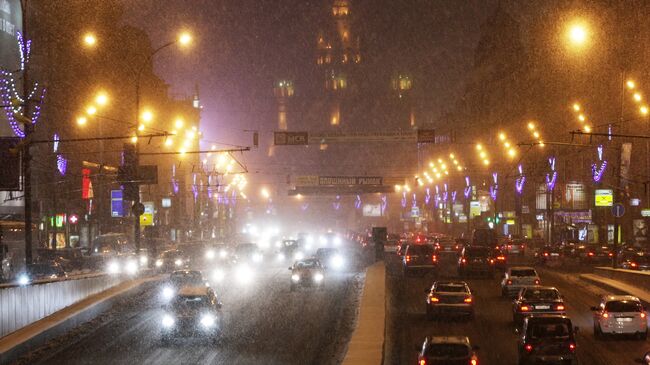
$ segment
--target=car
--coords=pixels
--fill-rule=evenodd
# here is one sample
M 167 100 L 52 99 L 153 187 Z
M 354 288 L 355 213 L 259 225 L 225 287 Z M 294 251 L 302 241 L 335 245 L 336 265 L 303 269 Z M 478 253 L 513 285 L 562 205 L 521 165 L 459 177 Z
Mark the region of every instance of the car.
M 187 286 L 180 289 L 178 293 L 171 299 L 169 303 L 163 306 L 163 312 L 161 320 L 161 341 L 163 345 L 168 344 L 172 340 L 179 337 L 201 337 L 209 339 L 212 343 L 218 343 L 222 334 L 222 314 L 221 312 L 222 304 L 218 299 L 213 289 L 203 286 Z
M 319 260 L 315 258 L 308 258 L 310 259 L 297 260 L 289 269 L 291 272 L 291 283 L 290 290 L 294 291 L 299 287 L 317 287 L 321 289 L 324 287 L 324 269 Z
M 402 261 L 403 272 L 406 277 L 411 273 L 416 271 L 424 274 L 435 271 L 437 269 L 438 259 L 434 249 L 431 245 L 421 244 L 415 244 L 411 245 L 408 245 L 405 251 Z
M 340 271 L 344 269 L 345 265 L 345 261 L 344 257 L 340 251 L 336 248 L 318 248 L 314 257 L 319 260 L 322 265 L 324 269 L 329 270 Z
M 594 263 L 603 264 L 610 263 L 613 257 L 613 253 L 611 249 L 607 246 L 595 245 L 593 246 L 589 245 L 585 245 L 585 248 L 578 248 L 578 259 L 581 263 L 590 264 L 596 264 Z
M 578 328 L 573 326 L 569 317 L 562 315 L 545 315 L 534 315 L 525 318 L 523 324 L 517 344 L 518 360 L 518 365 L 541 364 L 549 363 L 558 364 L 577 365 L 576 350 L 577 346 L 575 338 Z
M 401 257 L 403 256 L 407 246 L 414 243 L 404 238 L 400 240 L 396 248 L 396 254 Z
M 545 314 L 553 314 L 566 315 L 566 309 L 563 298 L 555 287 L 543 286 L 534 286 L 521 289 L 513 303 L 513 321 L 518 327 L 522 324 L 525 317 L 532 315 Z
M 538 264 L 553 266 L 559 264 L 562 256 L 561 250 L 558 246 L 554 245 L 546 245 L 536 250 L 534 256 L 535 262 Z
M 494 261 L 494 267 L 499 270 L 504 271 L 506 270 L 508 265 L 507 260 L 508 262 L 508 256 L 501 250 L 493 250 L 492 254 L 492 258 Z
M 524 256 L 525 254 L 525 241 L 520 239 L 514 239 L 506 242 L 503 246 L 504 253 L 508 255 L 513 255 Z
M 52 261 L 48 262 L 44 262 L 27 264 L 25 268 L 16 275 L 16 280 L 19 285 L 27 285 L 35 281 L 55 279 L 62 279 L 67 278 L 67 274 L 59 263 Z
M 252 243 L 241 243 L 236 245 L 234 250 L 233 259 L 235 263 L 252 263 L 257 264 L 263 262 L 263 255 L 256 244 Z
M 162 252 L 156 260 L 155 263 L 156 270 L 160 272 L 170 272 L 176 270 L 181 269 L 185 267 L 189 264 L 189 260 L 185 257 L 182 251 L 177 249 L 173 249 Z
M 619 267 L 623 269 L 632 270 L 638 270 L 645 271 L 650 270 L 650 255 L 646 255 L 641 253 L 625 253 L 619 260 Z
M 599 305 L 591 308 L 594 313 L 594 336 L 597 338 L 602 338 L 606 335 L 635 335 L 639 338 L 645 340 L 648 334 L 647 321 L 647 313 L 639 298 L 629 295 L 605 295 L 601 297 Z
M 436 242 L 439 248 L 439 252 L 442 253 L 449 253 L 449 254 L 457 252 L 456 247 L 456 242 L 453 238 L 449 237 L 440 237 L 436 239 Z
M 470 274 L 477 274 L 484 275 L 488 277 L 493 277 L 495 268 L 494 265 L 494 261 L 491 257 L 491 248 L 484 246 L 470 246 L 464 247 L 458 259 L 457 271 L 460 278 Z
M 187 286 L 194 287 L 200 286 L 209 287 L 209 283 L 204 277 L 201 271 L 195 270 L 174 270 L 169 276 L 169 277 L 162 287 L 162 296 L 165 301 L 170 300 L 182 288 Z
M 278 252 L 278 259 L 282 261 L 289 260 L 293 261 L 298 260 L 305 258 L 305 251 L 304 249 L 298 240 L 283 240 L 280 245 Z
M 226 244 L 222 243 L 218 243 L 213 245 L 207 246 L 205 250 L 205 260 L 210 263 L 215 261 L 219 262 L 223 262 L 227 260 L 231 253 L 231 248 Z
M 507 268 L 501 283 L 502 292 L 502 296 L 513 296 L 518 294 L 520 290 L 527 287 L 541 285 L 541 281 L 536 271 L 533 267 L 519 266 Z
M 424 290 L 427 295 L 426 300 L 426 316 L 427 320 L 432 320 L 443 314 L 460 314 L 465 316 L 469 319 L 474 318 L 474 301 L 472 293 L 467 283 L 463 281 L 436 281 L 430 289 Z
M 418 365 L 439 365 L 460 364 L 479 365 L 479 360 L 477 354 L 479 347 L 471 345 L 469 338 L 465 336 L 432 336 L 425 339 L 421 347 L 416 345 L 415 349 L 418 353 Z
M 498 246 L 498 236 L 497 232 L 493 229 L 489 228 L 478 228 L 473 230 L 472 235 L 471 246 L 482 246 L 486 247 L 495 248 Z

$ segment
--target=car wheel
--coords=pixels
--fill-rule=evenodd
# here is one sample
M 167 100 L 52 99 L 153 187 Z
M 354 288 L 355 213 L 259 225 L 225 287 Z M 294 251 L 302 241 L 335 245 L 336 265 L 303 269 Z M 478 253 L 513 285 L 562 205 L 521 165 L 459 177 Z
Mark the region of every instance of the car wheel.
M 647 336 L 648 334 L 647 329 L 645 332 L 641 333 L 638 334 L 638 338 L 643 341 L 647 340 Z

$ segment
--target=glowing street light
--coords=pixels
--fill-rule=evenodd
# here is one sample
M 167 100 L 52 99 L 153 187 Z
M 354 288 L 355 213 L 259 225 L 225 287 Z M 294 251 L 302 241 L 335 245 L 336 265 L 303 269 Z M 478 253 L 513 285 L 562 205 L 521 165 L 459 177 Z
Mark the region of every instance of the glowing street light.
M 82 126 L 86 124 L 87 122 L 87 118 L 82 116 L 80 117 L 78 117 L 77 120 L 76 119 L 78 125 Z
M 97 38 L 96 37 L 93 33 L 89 32 L 83 36 L 83 41 L 84 45 L 89 47 L 93 47 L 95 46 L 97 42 Z
M 639 110 L 642 115 L 647 115 L 649 111 L 648 107 L 646 106 L 641 106 Z
M 95 106 L 91 105 L 86 108 L 86 112 L 87 114 L 92 116 L 92 115 L 96 114 L 97 110 Z
M 146 110 L 142 112 L 141 116 L 141 120 L 144 122 L 148 123 L 152 121 L 153 119 L 153 114 L 150 110 Z
M 261 195 L 266 199 L 268 199 L 270 196 L 270 194 L 268 190 L 269 189 L 263 188 L 261 190 Z
M 182 32 L 179 36 L 178 41 L 181 45 L 185 46 L 190 44 L 192 40 L 192 36 L 187 32 Z
M 101 91 L 103 92 L 99 92 L 95 98 L 95 102 L 99 105 L 101 106 L 105 106 L 108 102 L 108 96 L 105 92 Z
M 184 124 L 184 123 L 183 119 L 179 118 L 177 119 L 176 119 L 175 123 L 175 127 L 178 129 L 182 128 Z
M 567 34 L 570 44 L 574 46 L 582 46 L 586 45 L 589 36 L 589 32 L 586 26 L 583 22 L 575 22 L 569 26 Z
M 631 90 L 633 90 L 636 86 L 635 82 L 632 80 L 627 80 L 626 83 L 626 87 Z

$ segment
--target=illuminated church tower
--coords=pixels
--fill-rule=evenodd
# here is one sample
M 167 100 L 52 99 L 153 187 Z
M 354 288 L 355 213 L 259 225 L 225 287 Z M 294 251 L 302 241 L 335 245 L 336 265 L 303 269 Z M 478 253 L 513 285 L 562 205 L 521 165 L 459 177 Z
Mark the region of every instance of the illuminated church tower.
M 362 62 L 359 47 L 359 38 L 353 36 L 351 28 L 350 0 L 334 0 L 331 10 L 332 21 L 328 22 L 328 26 L 319 33 L 317 45 L 317 64 L 323 72 L 325 90 L 327 91 L 330 109 L 329 120 L 330 125 L 337 126 L 341 124 L 341 103 L 350 87 L 350 76 L 353 72 L 356 65 Z

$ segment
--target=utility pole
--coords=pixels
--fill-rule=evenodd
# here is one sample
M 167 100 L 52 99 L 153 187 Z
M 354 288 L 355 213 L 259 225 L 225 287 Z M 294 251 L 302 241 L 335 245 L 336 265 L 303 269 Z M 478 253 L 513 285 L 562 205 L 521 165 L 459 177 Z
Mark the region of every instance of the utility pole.
M 22 91 L 24 103 L 24 108 L 23 113 L 27 120 L 24 124 L 24 131 L 22 164 L 23 176 L 24 198 L 25 232 L 25 264 L 32 264 L 32 206 L 31 175 L 31 163 L 30 142 L 33 131 L 33 125 L 31 121 L 30 111 L 29 84 L 28 72 L 29 62 L 25 62 L 23 73 L 23 86 Z M 21 1 L 22 23 L 22 30 L 24 39 L 27 39 L 27 23 L 26 0 Z

